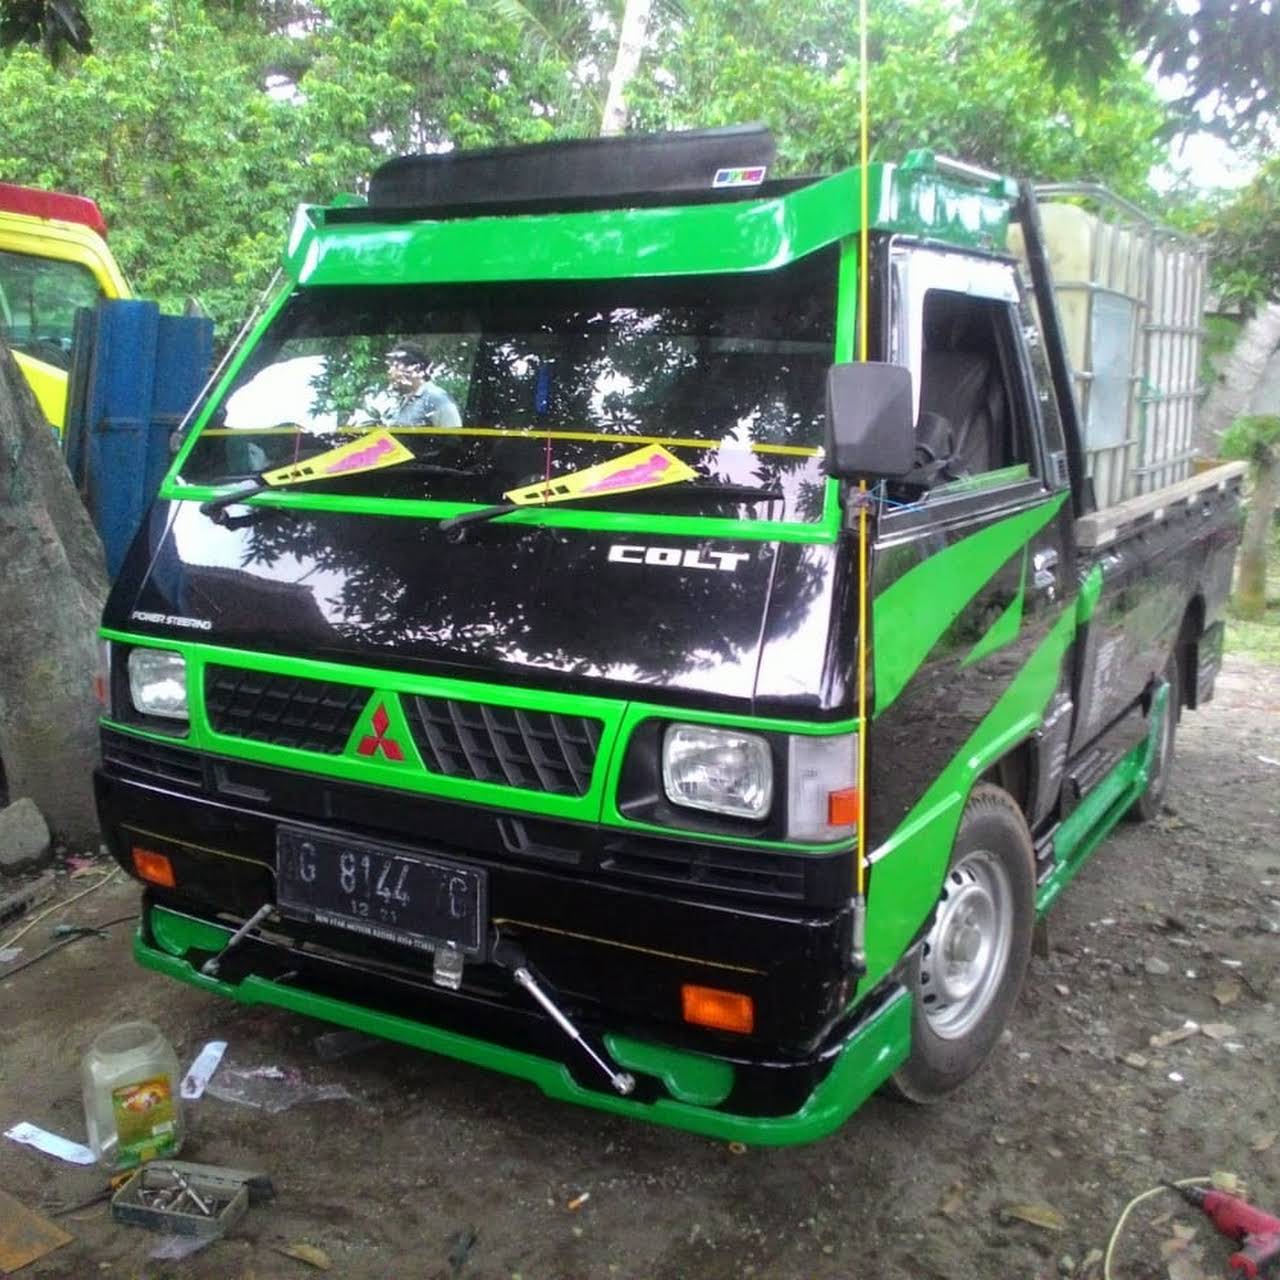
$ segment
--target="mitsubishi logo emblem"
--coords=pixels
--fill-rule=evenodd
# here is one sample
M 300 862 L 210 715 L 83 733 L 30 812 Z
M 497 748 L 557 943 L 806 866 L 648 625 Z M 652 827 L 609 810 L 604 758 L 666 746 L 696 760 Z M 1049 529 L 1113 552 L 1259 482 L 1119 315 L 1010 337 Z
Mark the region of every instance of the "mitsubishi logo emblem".
M 379 703 L 370 721 L 375 734 L 363 736 L 357 746 L 357 753 L 362 756 L 373 757 L 382 752 L 390 762 L 404 762 L 405 756 L 399 743 L 394 739 L 386 736 L 390 723 L 390 719 L 383 703 Z

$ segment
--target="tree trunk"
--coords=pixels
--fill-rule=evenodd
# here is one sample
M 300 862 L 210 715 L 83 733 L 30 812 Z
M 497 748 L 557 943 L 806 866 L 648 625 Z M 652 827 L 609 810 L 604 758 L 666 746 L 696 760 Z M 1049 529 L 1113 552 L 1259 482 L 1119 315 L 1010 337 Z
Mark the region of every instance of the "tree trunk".
M 624 133 L 627 122 L 627 111 L 624 92 L 637 71 L 642 53 L 653 0 L 626 0 L 621 23 L 618 49 L 614 65 L 609 78 L 607 95 L 601 123 L 601 136 L 610 136 Z
M 1271 357 L 1280 345 L 1280 304 L 1272 303 L 1259 311 L 1247 322 L 1223 367 L 1218 380 L 1209 392 L 1201 409 L 1194 443 L 1201 453 L 1209 457 L 1216 457 L 1219 437 L 1235 419 L 1246 413 L 1250 398 Z
M 1280 497 L 1280 447 L 1258 444 L 1253 456 L 1255 485 L 1242 538 L 1236 597 L 1236 606 L 1239 616 L 1248 619 L 1262 619 L 1266 608 L 1266 575 L 1269 544 L 1277 502 Z
M 11 799 L 28 796 L 40 807 L 51 829 L 75 846 L 98 842 L 98 823 L 92 795 L 92 773 L 97 757 L 97 706 L 91 689 L 97 651 L 96 632 L 107 585 L 101 545 L 71 480 L 53 434 L 2 338 L 0 338 L 0 620 L 0 753 Z

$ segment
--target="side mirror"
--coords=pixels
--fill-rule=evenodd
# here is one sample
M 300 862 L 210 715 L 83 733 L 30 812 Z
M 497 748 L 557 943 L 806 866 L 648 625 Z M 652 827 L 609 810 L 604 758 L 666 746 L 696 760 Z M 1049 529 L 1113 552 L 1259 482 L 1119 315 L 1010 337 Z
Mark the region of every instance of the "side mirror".
M 912 379 L 909 369 L 895 364 L 862 362 L 833 364 L 828 371 L 826 407 L 826 471 L 837 478 L 877 480 L 902 477 L 912 470 L 915 454 Z

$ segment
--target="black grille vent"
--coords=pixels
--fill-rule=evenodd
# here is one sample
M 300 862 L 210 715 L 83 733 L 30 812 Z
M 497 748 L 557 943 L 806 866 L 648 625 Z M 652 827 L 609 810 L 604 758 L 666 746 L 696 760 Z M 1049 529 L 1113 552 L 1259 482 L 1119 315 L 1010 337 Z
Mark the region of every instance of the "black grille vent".
M 434 773 L 558 794 L 583 796 L 589 788 L 601 734 L 601 722 L 591 718 L 557 715 L 455 700 L 414 696 L 411 726 L 426 767 Z
M 684 847 L 640 839 L 627 839 L 607 846 L 600 865 L 602 870 L 669 885 L 723 890 L 732 893 L 764 896 L 772 900 L 783 899 L 804 900 L 806 887 L 803 867 L 797 862 L 781 861 L 775 856 L 758 860 L 744 859 L 742 850 Z
M 159 743 L 152 740 L 130 736 L 103 729 L 101 739 L 103 763 L 117 770 L 148 775 L 196 788 L 203 788 L 204 775 L 201 757 L 192 751 Z
M 216 732 L 275 745 L 335 755 L 342 753 L 372 693 L 368 688 L 211 665 L 205 669 L 205 703 L 210 724 Z

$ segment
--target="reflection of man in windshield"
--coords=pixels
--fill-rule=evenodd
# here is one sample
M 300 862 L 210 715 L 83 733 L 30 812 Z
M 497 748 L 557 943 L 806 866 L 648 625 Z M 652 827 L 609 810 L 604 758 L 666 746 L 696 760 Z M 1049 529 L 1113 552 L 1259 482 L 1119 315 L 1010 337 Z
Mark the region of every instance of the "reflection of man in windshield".
M 392 349 L 387 356 L 388 382 L 391 389 L 403 399 L 399 407 L 390 419 L 390 424 L 403 426 L 426 425 L 445 427 L 461 427 L 461 415 L 456 404 L 446 391 L 431 379 L 433 364 L 427 352 L 417 344 L 405 342 Z

